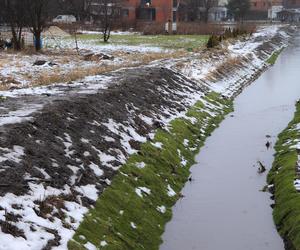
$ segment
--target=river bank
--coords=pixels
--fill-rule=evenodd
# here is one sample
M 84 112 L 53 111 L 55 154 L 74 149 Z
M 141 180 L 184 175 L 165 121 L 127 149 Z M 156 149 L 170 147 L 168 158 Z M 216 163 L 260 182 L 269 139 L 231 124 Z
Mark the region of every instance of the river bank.
M 266 60 L 276 51 L 287 45 L 290 31 L 288 27 L 274 28 L 272 27 L 245 40 L 230 45 L 229 52 L 220 53 L 221 49 L 207 53 L 208 57 L 201 61 L 200 54 L 183 63 L 183 67 L 179 65 L 177 60 L 157 63 L 149 66 L 122 70 L 103 75 L 87 78 L 69 85 L 58 84 L 54 86 L 1 92 L 1 162 L 0 214 L 1 226 L 0 249 L 65 249 L 76 230 L 74 238 L 69 243 L 70 249 L 94 249 L 101 247 L 108 249 L 118 249 L 119 243 L 124 247 L 158 247 L 165 223 L 171 218 L 171 207 L 180 196 L 180 191 L 189 175 L 188 166 L 192 165 L 194 156 L 206 138 L 232 108 L 232 98 L 268 67 Z M 209 60 L 218 64 L 205 73 L 203 65 Z M 103 228 L 103 235 L 95 235 L 93 230 L 94 226 Z M 223 57 L 233 63 L 227 65 L 218 63 Z M 141 245 L 140 236 L 145 237 L 145 246 Z M 161 177 L 154 174 L 161 167 Z M 125 208 L 132 209 L 127 215 Z M 190 76 L 189 70 L 196 74 Z M 150 180 L 157 181 L 157 186 Z M 147 233 L 152 232 L 151 237 Z
M 299 186 L 299 143 L 300 133 L 299 129 L 300 119 L 300 105 L 298 101 L 296 107 L 296 111 L 293 119 L 288 126 L 280 135 L 275 147 L 276 151 L 275 158 L 272 169 L 268 176 L 268 184 L 269 182 L 268 190 L 273 194 L 272 199 L 274 200 L 273 209 L 274 207 L 273 215 L 278 231 L 283 238 L 285 243 L 285 249 L 290 250 L 295 250 L 300 249 L 299 210 L 300 205 Z
M 200 249 L 211 250 L 219 249 L 272 250 L 284 250 L 284 245 L 277 232 L 272 216 L 272 209 L 274 205 L 268 193 L 262 192 L 266 183 L 266 174 L 271 167 L 275 152 L 273 148 L 278 135 L 287 125 L 292 118 L 295 110 L 295 102 L 300 98 L 299 71 L 299 33 L 297 32 L 290 44 L 282 53 L 275 64 L 265 72 L 233 100 L 234 111 L 229 115 L 206 141 L 205 145 L 197 156 L 196 163 L 191 169 L 192 182 L 187 183 L 182 193 L 185 197 L 177 203 L 173 210 L 173 217 L 171 222 L 167 224 L 160 250 Z M 275 207 L 274 214 L 276 223 L 279 227 L 281 234 L 296 235 L 298 221 L 295 216 L 298 208 L 291 206 L 293 200 L 288 201 L 292 194 L 286 192 L 292 190 L 297 193 L 294 186 L 296 159 L 293 152 L 293 161 L 287 162 L 286 167 L 282 167 L 289 154 L 276 146 L 282 159 L 275 164 L 279 169 L 275 168 L 272 172 L 272 179 L 276 180 L 277 187 L 281 189 L 277 191 L 275 186 Z M 289 141 L 288 145 L 284 144 L 286 148 L 298 142 L 292 138 L 298 138 L 294 130 L 290 135 L 283 136 L 280 144 Z M 267 171 L 262 171 L 260 163 L 265 167 Z
M 183 163 L 175 162 L 176 158 L 181 158 L 181 154 L 183 150 L 182 145 L 186 129 L 183 125 L 179 130 L 183 131 L 179 138 L 178 133 L 172 136 L 172 124 L 169 136 L 164 135 L 161 139 L 165 141 L 165 137 L 174 137 L 180 139 L 172 142 L 172 146 L 168 143 L 169 147 L 159 149 L 160 153 L 156 153 L 144 154 L 143 162 L 150 162 L 150 164 L 145 164 L 148 173 L 154 171 L 160 173 L 164 168 L 168 171 L 162 175 L 158 174 L 158 178 L 153 178 L 158 187 L 157 191 L 153 191 L 154 186 L 146 174 L 136 173 L 137 166 L 130 166 L 129 170 L 125 170 L 119 180 L 115 183 L 116 187 L 111 187 L 106 190 L 106 199 L 99 199 L 95 209 L 91 210 L 86 219 L 81 225 L 77 231 L 73 240 L 69 242 L 69 249 L 82 249 L 89 248 L 93 249 L 99 245 L 106 249 L 158 249 L 160 242 L 160 236 L 164 230 L 164 225 L 171 217 L 171 208 L 178 199 L 182 198 L 180 191 L 182 187 L 189 177 L 189 168 L 193 162 L 192 160 L 198 151 L 194 151 L 189 161 L 183 161 L 186 172 L 178 175 L 182 177 L 176 179 L 177 173 L 173 171 Z M 247 75 L 246 79 L 241 80 L 235 75 L 236 71 L 231 72 L 231 82 L 235 83 L 233 79 L 238 79 L 240 86 L 234 89 L 239 92 L 265 70 L 267 64 L 261 61 L 254 66 L 254 62 L 244 73 L 242 65 L 246 66 L 245 61 L 249 62 L 249 58 L 253 58 L 251 54 L 242 59 L 243 63 L 234 65 L 238 68 L 239 77 Z M 209 126 L 208 132 L 200 119 L 197 123 L 201 126 L 193 130 L 196 136 L 197 130 L 202 132 L 202 134 L 210 135 L 212 131 L 231 109 L 227 108 L 217 115 L 218 122 L 213 121 L 216 126 Z M 269 57 L 266 52 L 263 59 L 272 57 L 273 52 L 283 49 L 281 44 L 269 51 Z M 206 136 L 204 136 L 191 148 L 200 148 L 204 143 Z M 139 195 L 133 193 L 135 192 L 140 193 L 140 198 L 144 199 L 143 203 L 136 204 Z M 232 107 L 232 97 L 238 94 L 230 92 L 229 102 Z M 171 182 L 171 192 L 164 186 Z M 216 104 L 225 97 L 217 96 Z M 125 198 L 126 202 L 116 202 L 115 195 L 120 201 Z M 120 184 L 122 179 L 122 183 L 128 183 L 127 188 Z M 129 205 L 123 205 L 133 203 L 135 207 L 131 209 Z M 164 205 L 157 204 L 158 199 L 161 202 L 165 201 Z M 124 181 L 124 179 L 134 179 L 134 181 Z M 164 155 L 172 156 L 175 158 L 163 157 Z M 169 204 L 170 197 L 175 197 Z M 123 195 L 116 195 L 116 193 L 122 193 Z M 98 228 L 94 232 L 92 228 Z M 137 187 L 139 181 L 141 186 Z M 265 43 L 263 47 L 268 47 Z M 123 190 L 118 187 L 123 186 Z M 217 71 L 216 75 L 221 74 Z M 207 122 L 210 123 L 210 117 Z M 166 190 L 167 194 L 162 191 Z M 104 213 L 100 211 L 108 211 Z M 249 71 L 252 72 L 249 76 Z

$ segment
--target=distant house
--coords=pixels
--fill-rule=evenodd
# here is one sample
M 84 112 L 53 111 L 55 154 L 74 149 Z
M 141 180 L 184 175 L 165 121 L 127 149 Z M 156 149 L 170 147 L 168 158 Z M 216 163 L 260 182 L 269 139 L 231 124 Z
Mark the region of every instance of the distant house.
M 176 0 L 129 0 L 127 1 L 123 1 L 122 8 L 122 16 L 124 21 L 133 22 L 137 22 L 141 21 L 144 22 L 148 22 L 165 23 L 169 21 L 175 21 L 181 18 L 178 12 L 179 7 L 184 6 L 184 1 Z
M 129 24 L 134 26 L 138 23 L 157 23 L 164 24 L 168 22 L 175 22 L 178 20 L 182 20 L 186 19 L 185 13 L 180 10 L 183 10 L 185 5 L 185 0 L 121 0 L 118 4 L 118 9 L 119 21 L 123 24 Z M 95 19 L 101 15 L 101 3 L 96 0 L 91 0 L 89 5 L 91 10 L 90 12 Z M 112 2 L 108 7 L 116 8 Z
M 226 6 L 228 3 L 228 1 L 226 0 L 219 0 L 217 3 L 217 5 L 211 8 L 210 7 L 208 20 L 212 22 L 218 22 L 226 20 L 228 15 L 228 11 Z
M 273 20 L 278 18 L 278 13 L 279 13 L 283 10 L 283 6 L 281 5 L 277 5 L 279 6 L 274 5 L 273 7 L 272 5 L 270 9 L 269 7 L 268 14 L 268 19 L 272 19 Z
M 284 0 L 283 3 L 283 9 L 279 12 L 277 14 L 277 18 L 282 21 L 287 22 L 300 22 L 300 0 Z
M 273 12 L 276 12 L 282 9 L 281 6 L 283 6 L 283 1 L 285 0 L 250 0 L 250 4 L 251 4 L 250 10 L 246 17 L 246 19 L 255 20 L 263 20 L 274 17 L 277 15 Z
M 287 22 L 300 22 L 300 9 L 284 9 L 278 13 L 277 14 L 277 18 L 282 21 Z
M 228 14 L 228 10 L 226 6 L 228 2 L 228 0 L 215 0 L 210 2 L 212 6 L 207 6 L 203 5 L 203 1 L 199 1 L 198 6 L 196 5 L 191 7 L 195 7 L 191 9 L 190 10 L 188 20 L 192 21 L 199 20 L 205 21 L 207 17 L 207 21 L 212 22 L 218 22 L 222 21 L 227 20 Z
M 300 8 L 300 0 L 283 0 L 283 5 L 285 9 L 296 9 Z

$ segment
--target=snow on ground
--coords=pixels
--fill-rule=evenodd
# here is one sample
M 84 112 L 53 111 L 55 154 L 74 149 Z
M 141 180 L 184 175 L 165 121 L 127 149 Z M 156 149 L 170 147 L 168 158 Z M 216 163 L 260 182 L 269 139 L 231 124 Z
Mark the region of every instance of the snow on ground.
M 98 92 L 96 91 L 107 89 L 109 85 L 113 82 L 114 77 L 110 76 L 98 75 L 96 76 L 89 76 L 79 81 L 75 82 L 71 84 L 55 84 L 48 86 L 37 87 L 16 89 L 4 91 L 0 91 L 0 96 L 3 98 L 14 98 L 17 100 L 25 96 L 34 96 L 43 100 L 41 103 L 24 103 L 19 107 L 17 107 L 12 111 L 5 107 L 5 104 L 2 104 L 0 111 L 0 126 L 24 122 L 32 119 L 32 114 L 42 109 L 47 102 L 44 96 L 55 96 L 57 97 L 66 95 L 66 93 L 73 94 L 71 93 L 82 94 L 92 94 Z
M 266 26 L 268 27 L 261 28 L 249 38 L 240 41 L 236 41 L 232 44 L 226 45 L 216 53 L 207 55 L 201 51 L 187 58 L 166 62 L 167 66 L 176 70 L 196 81 L 206 85 L 212 90 L 229 97 L 236 93 L 241 87 L 243 83 L 252 79 L 252 78 L 258 71 L 266 66 L 266 60 L 271 55 L 269 51 L 266 51 L 264 56 L 260 55 L 259 49 L 266 43 L 271 41 L 277 34 L 283 42 L 279 44 L 273 43 L 273 47 L 272 51 L 278 50 L 285 46 L 285 42 L 290 36 L 285 31 L 280 30 L 281 26 Z M 240 65 L 240 70 L 226 71 L 226 67 L 236 66 Z
M 109 60 L 101 61 L 91 61 L 83 60 L 82 57 L 75 54 L 62 53 L 61 55 L 57 54 L 36 54 L 32 55 L 12 54 L 7 53 L 3 54 L 0 54 L 0 85 L 8 85 L 15 88 L 25 87 L 31 84 L 37 85 L 41 84 L 42 85 L 52 81 L 55 82 L 64 76 L 70 75 L 66 79 L 70 79 L 80 73 L 100 66 L 105 67 L 114 64 L 116 65 L 121 63 L 118 59 L 113 62 Z M 46 61 L 45 65 L 33 65 L 37 61 Z
M 140 35 L 143 34 L 139 32 L 125 31 L 111 31 L 111 35 Z M 97 35 L 101 35 L 104 33 L 100 31 L 91 31 L 83 30 L 79 30 L 78 33 L 81 34 L 88 34 Z
M 181 97 L 180 101 L 174 101 L 174 105 L 183 105 L 187 107 L 194 105 L 197 101 L 202 100 L 204 105 L 203 111 L 213 116 L 212 108 L 223 108 L 221 107 L 213 107 L 203 100 L 204 92 L 199 90 L 195 91 L 193 82 L 189 82 L 186 77 L 204 84 L 211 89 L 228 96 L 232 95 L 261 68 L 265 66 L 265 59 L 268 55 L 264 57 L 258 55 L 258 48 L 277 34 L 286 39 L 288 35 L 282 31 L 278 32 L 279 27 L 267 27 L 260 30 L 248 40 L 238 42 L 215 54 L 204 55 L 201 51 L 186 58 L 155 62 L 159 66 L 166 66 L 183 74 L 177 78 L 186 84 L 183 89 L 168 89 L 160 88 L 160 92 Z M 70 186 L 66 184 L 62 190 L 40 184 L 29 183 L 29 194 L 19 195 L 8 193 L 0 198 L 0 205 L 5 210 L 0 210 L 0 220 L 4 221 L 8 212 L 18 216 L 19 220 L 12 225 L 25 234 L 17 237 L 0 232 L 0 250 L 40 249 L 56 237 L 61 237 L 60 244 L 56 249 L 66 249 L 68 241 L 72 236 L 79 225 L 88 209 L 81 203 L 63 200 L 63 206 L 64 220 L 57 217 L 49 217 L 37 209 L 41 207 L 37 202 L 41 204 L 45 201 L 56 203 L 62 202 L 57 198 L 70 195 Z M 96 121 L 88 121 L 96 127 L 103 126 L 108 130 L 111 136 L 105 135 L 103 139 L 108 142 L 114 142 L 115 138 L 119 138 L 123 152 L 118 148 L 112 148 L 107 153 L 92 145 L 90 152 L 85 150 L 84 157 L 90 157 L 92 150 L 99 157 L 98 161 L 106 168 L 117 171 L 118 167 L 111 165 L 115 160 L 121 164 L 125 162 L 127 156 L 136 152 L 129 141 L 146 142 L 146 136 L 153 137 L 153 131 L 146 135 L 140 135 L 130 123 L 121 123 L 109 118 L 105 123 L 100 124 Z M 17 99 L 26 96 L 34 95 L 38 98 L 47 95 L 62 97 L 68 93 L 72 92 L 87 94 L 94 93 L 105 90 L 115 77 L 101 75 L 93 77 L 87 77 L 70 85 L 66 84 L 58 84 L 53 86 L 12 90 L 0 92 L 0 96 Z M 0 125 L 19 122 L 30 119 L 33 112 L 39 110 L 43 106 L 39 106 L 32 109 L 23 107 L 13 111 L 0 110 L 0 114 L 5 114 L 0 117 Z M 185 114 L 186 110 L 180 111 L 162 106 L 160 111 L 165 115 L 158 114 L 156 118 L 167 129 L 170 121 L 178 117 L 189 119 Z M 21 146 L 16 145 L 12 148 L 1 148 L 0 162 L 8 160 L 18 163 L 25 153 Z M 94 184 L 76 185 L 74 188 L 81 197 L 87 197 L 91 200 L 96 201 L 99 192 Z M 72 148 L 73 139 L 69 134 L 59 137 L 65 146 L 65 157 L 72 159 L 76 157 Z M 229 56 L 231 61 L 237 60 L 238 67 L 234 64 L 232 75 L 216 74 Z M 92 162 L 88 166 L 92 173 L 99 178 L 103 175 L 103 171 L 96 163 Z M 139 187 L 134 191 L 141 199 L 152 192 L 146 187 Z M 155 122 L 153 118 L 144 114 L 139 114 L 140 119 L 151 127 Z M 75 186 L 77 175 L 82 166 L 70 166 L 73 174 L 70 178 Z M 168 184 L 166 191 L 170 197 L 175 196 L 176 192 Z M 9 77 L 9 70 L 17 76 L 22 72 L 12 68 L 3 72 Z M 98 51 L 100 47 L 91 47 L 88 43 L 81 46 L 86 49 Z M 81 143 L 90 145 L 90 141 L 81 136 Z M 136 112 L 139 108 L 134 107 L 127 107 L 128 112 Z M 96 249 L 93 244 L 87 242 L 86 249 Z M 156 209 L 162 213 L 166 212 L 165 206 L 161 206 Z M 158 148 L 164 147 L 162 143 L 156 142 L 152 144 Z M 137 164 L 137 168 L 143 168 L 147 165 L 142 162 Z M 27 66 L 31 65 L 35 58 L 26 60 Z M 45 179 L 50 178 L 43 168 L 42 173 Z M 54 158 L 52 164 L 53 168 L 59 167 Z M 110 179 L 105 179 L 105 184 L 110 185 Z M 60 212 L 56 207 L 51 214 Z M 274 49 L 278 48 L 282 45 L 274 45 Z M 187 147 L 189 142 L 185 140 L 184 143 Z M 184 165 L 185 160 L 182 156 L 181 160 Z M 21 84 L 26 84 L 20 77 Z M 106 241 L 100 244 L 105 247 Z M 133 229 L 137 226 L 132 222 Z M 44 71 L 49 66 L 43 66 Z M 72 67 L 72 63 L 65 67 Z
M 77 53 L 75 41 L 70 38 L 57 38 L 45 37 L 44 41 L 45 53 L 34 53 L 30 54 L 3 52 L 0 53 L 0 89 L 2 84 L 7 88 L 18 88 L 25 87 L 29 85 L 41 85 L 64 81 L 66 82 L 71 81 L 75 78 L 81 78 L 86 75 L 97 74 L 106 71 L 113 70 L 117 68 L 125 67 L 126 65 L 131 66 L 142 63 L 146 55 L 148 56 L 160 54 L 169 54 L 173 51 L 157 47 L 149 46 L 144 44 L 135 46 L 130 45 L 112 44 L 100 44 L 98 40 L 88 40 L 78 41 L 79 53 Z M 33 65 L 37 61 L 45 61 L 44 65 Z M 100 56 L 106 54 L 110 58 L 104 59 Z M 94 56 L 89 57 L 86 55 L 94 53 Z
M 55 137 L 64 145 L 63 155 L 68 161 L 74 159 L 79 164 L 66 166 L 73 172 L 69 177 L 70 182 L 60 189 L 51 187 L 41 184 L 29 184 L 30 193 L 23 195 L 15 195 L 8 193 L 0 198 L 1 207 L 5 210 L 0 210 L 0 221 L 6 218 L 6 212 L 18 217 L 17 222 L 8 222 L 22 232 L 22 236 L 17 237 L 16 241 L 10 241 L 6 234 L 0 232 L 0 236 L 8 240 L 1 240 L 0 248 L 13 250 L 22 249 L 40 249 L 53 239 L 60 242 L 58 249 L 66 249 L 67 242 L 72 236 L 87 210 L 83 203 L 72 201 L 66 201 L 66 197 L 71 195 L 71 188 L 77 192 L 78 199 L 86 197 L 93 201 L 97 200 L 98 192 L 96 186 L 91 184 L 83 185 L 76 184 L 80 175 L 80 171 L 85 169 L 81 161 L 85 158 L 91 157 L 91 153 L 98 155 L 98 165 L 94 160 L 87 165 L 94 175 L 110 186 L 110 179 L 102 179 L 103 169 L 98 166 L 103 166 L 107 169 L 119 169 L 112 162 L 124 163 L 129 155 L 138 152 L 131 146 L 130 141 L 145 142 L 147 137 L 138 133 L 134 120 L 129 117 L 129 121 L 118 122 L 112 119 L 108 119 L 101 124 L 93 119 L 85 122 L 95 127 L 102 126 L 110 136 L 105 135 L 103 139 L 113 142 L 120 139 L 122 152 L 119 148 L 111 146 L 107 152 L 91 144 L 91 138 L 86 136 L 80 136 L 79 141 L 83 144 L 87 144 L 90 150 L 85 150 L 82 158 L 78 158 L 78 153 L 74 148 L 75 139 L 69 131 Z M 167 80 L 161 86 L 169 96 L 175 98 L 173 107 L 161 106 L 154 116 L 142 115 L 143 119 L 147 121 L 148 126 L 153 125 L 155 116 L 161 124 L 167 124 L 176 117 L 185 117 L 185 111 L 177 112 L 175 103 L 189 107 L 202 98 L 204 94 L 200 87 L 189 81 L 182 76 L 175 76 L 176 82 L 169 84 L 184 86 L 184 89 L 168 87 Z M 13 100 L 17 100 L 25 96 L 33 95 L 37 98 L 43 97 L 45 93 L 59 98 L 72 92 L 81 93 L 95 93 L 107 88 L 115 75 L 104 77 L 89 77 L 86 81 L 75 83 L 69 86 L 64 84 L 52 86 L 27 89 L 19 89 L 11 91 L 2 91 L 1 95 Z M 26 157 L 26 150 L 17 144 L 12 148 L 2 148 L 0 162 L 9 161 L 20 164 L 20 159 Z M 138 187 L 136 192 L 141 198 L 152 193 L 148 187 Z M 45 215 L 42 208 L 47 206 L 42 202 L 53 204 L 63 204 L 60 209 L 53 207 Z M 132 104 L 127 109 L 129 114 L 136 114 L 136 118 L 141 116 L 140 110 Z M 49 179 L 50 173 L 45 168 L 40 171 L 45 179 Z M 52 159 L 52 168 L 62 168 L 55 159 Z M 43 140 L 34 140 L 39 145 L 43 144 Z M 162 143 L 156 142 L 155 146 L 162 148 Z M 138 167 L 146 167 L 145 163 L 141 162 Z M 55 214 L 63 213 L 63 219 Z M 32 178 L 29 174 L 26 179 L 31 180 Z M 17 122 L 17 117 L 10 117 Z
M 169 51 L 159 47 L 143 45 L 132 45 L 112 44 L 108 43 L 106 44 L 100 43 L 99 40 L 94 39 L 96 40 L 87 40 L 83 41 L 79 40 L 78 43 L 78 48 L 81 50 L 86 50 L 91 51 L 95 53 L 103 52 L 104 53 L 111 53 L 116 51 L 131 52 L 145 53 L 149 52 L 154 53 L 160 53 L 164 52 L 165 53 Z M 45 46 L 48 48 L 73 49 L 72 50 L 76 49 L 76 45 L 73 39 L 64 39 L 59 41 L 55 40 L 49 38 L 45 40 Z

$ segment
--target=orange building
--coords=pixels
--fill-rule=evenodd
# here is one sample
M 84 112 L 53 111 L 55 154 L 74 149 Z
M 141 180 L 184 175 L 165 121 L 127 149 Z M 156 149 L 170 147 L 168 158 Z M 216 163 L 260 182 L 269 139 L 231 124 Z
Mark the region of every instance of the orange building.
M 165 23 L 169 20 L 177 18 L 176 11 L 173 12 L 173 6 L 176 7 L 178 3 L 177 0 L 123 0 L 122 16 L 124 21 L 130 22 L 141 21 L 150 21 L 160 23 Z
M 300 0 L 284 0 L 284 4 L 283 4 L 285 8 L 289 9 L 292 8 L 300 8 Z
M 250 0 L 250 4 L 251 4 L 250 10 L 246 17 L 246 19 L 253 20 L 265 20 L 269 18 L 269 13 L 271 8 L 275 6 L 282 6 L 283 4 L 283 0 Z
M 251 11 L 267 11 L 273 6 L 282 6 L 283 4 L 283 0 L 252 0 L 250 1 L 251 5 Z

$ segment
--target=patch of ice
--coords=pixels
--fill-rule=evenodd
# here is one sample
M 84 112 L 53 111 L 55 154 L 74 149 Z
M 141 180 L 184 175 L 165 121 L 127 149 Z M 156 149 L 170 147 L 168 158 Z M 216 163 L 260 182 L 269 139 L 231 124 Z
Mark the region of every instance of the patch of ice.
M 167 193 L 169 197 L 173 197 L 176 196 L 176 192 L 172 189 L 170 185 L 168 185 L 167 188 Z
M 7 160 L 13 161 L 19 163 L 21 162 L 22 158 L 24 155 L 24 148 L 20 146 L 15 145 L 14 147 L 13 145 L 13 149 L 4 148 L 0 148 L 0 153 L 1 151 L 5 152 L 1 155 L 0 156 L 0 162 Z
M 156 142 L 151 144 L 153 145 L 153 146 L 159 149 L 162 149 L 163 145 L 161 142 Z
M 104 136 L 104 140 L 108 142 L 115 142 L 115 139 L 111 137 L 107 136 Z
M 87 157 L 91 156 L 90 152 L 86 151 L 83 153 L 84 157 Z
M 136 229 L 137 227 L 135 223 L 131 222 L 130 224 L 133 229 Z
M 95 174 L 95 175 L 99 177 L 103 175 L 104 173 L 102 169 L 100 169 L 100 167 L 92 162 L 89 166 L 93 171 Z
M 158 209 L 156 210 L 163 214 L 166 212 L 166 207 L 164 206 L 159 206 L 155 209 Z
M 148 194 L 146 195 L 150 195 L 151 194 L 151 190 L 145 187 L 139 187 L 135 189 L 136 194 L 140 197 L 143 198 L 143 193 Z
M 88 241 L 85 245 L 84 243 L 84 247 L 88 250 L 97 250 L 97 247 L 93 244 L 89 242 Z
M 80 139 L 82 143 L 84 143 L 88 144 L 90 141 L 88 139 L 82 138 Z
M 135 164 L 137 168 L 143 169 L 146 165 L 144 162 L 139 162 Z
M 184 139 L 183 144 L 186 148 L 187 147 L 189 146 L 189 140 L 188 139 Z
M 106 241 L 101 241 L 100 244 L 101 247 L 104 247 L 108 245 Z
M 98 198 L 98 191 L 95 186 L 95 185 L 88 184 L 88 185 L 83 186 L 75 187 L 76 191 L 77 191 L 90 199 L 96 201 Z

